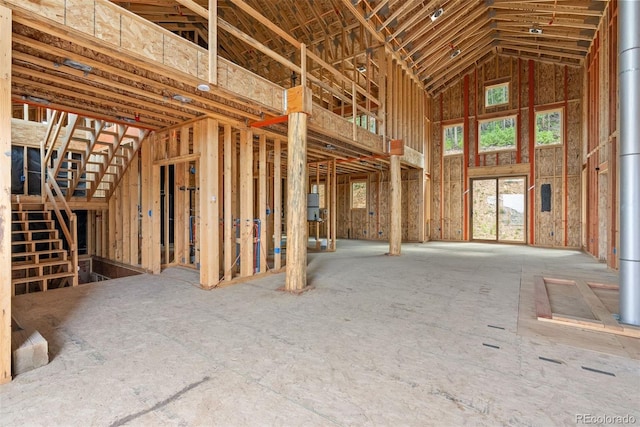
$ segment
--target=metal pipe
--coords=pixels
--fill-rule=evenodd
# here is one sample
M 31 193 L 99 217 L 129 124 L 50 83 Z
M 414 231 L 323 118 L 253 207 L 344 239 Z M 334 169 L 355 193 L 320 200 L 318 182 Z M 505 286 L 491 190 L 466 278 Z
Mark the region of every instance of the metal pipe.
M 619 0 L 618 22 L 619 56 L 620 130 L 620 284 L 619 305 L 621 322 L 633 325 L 640 325 L 640 128 L 638 124 L 640 120 L 640 52 L 640 2 L 633 0 Z

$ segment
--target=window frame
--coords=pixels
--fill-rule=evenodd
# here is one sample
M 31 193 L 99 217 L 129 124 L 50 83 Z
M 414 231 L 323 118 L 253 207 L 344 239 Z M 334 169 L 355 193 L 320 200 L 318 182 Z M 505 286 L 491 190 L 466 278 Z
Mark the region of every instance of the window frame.
M 541 147 L 555 147 L 564 145 L 565 141 L 564 134 L 565 120 L 564 113 L 565 115 L 564 107 L 558 107 L 554 108 L 542 108 L 535 111 L 535 121 L 534 140 L 534 144 L 536 148 Z M 560 142 L 558 142 L 547 144 L 542 144 L 538 143 L 538 127 L 537 123 L 539 114 L 549 114 L 555 112 L 559 112 L 560 116 Z
M 518 147 L 518 137 L 517 133 L 518 119 L 518 114 L 506 114 L 508 115 L 495 117 L 484 119 L 479 119 L 477 125 L 478 149 L 478 153 L 482 154 L 500 152 L 515 151 Z M 507 119 L 514 119 L 514 129 L 516 129 L 516 132 L 514 136 L 514 145 L 503 148 L 494 148 L 487 150 L 482 150 L 481 139 L 481 125 L 484 123 L 504 120 Z
M 350 209 L 353 210 L 365 210 L 367 209 L 368 201 L 368 197 L 367 180 L 365 179 L 355 179 L 350 181 Z M 354 207 L 354 199 L 353 195 L 354 191 L 354 184 L 364 184 L 365 200 L 365 206 L 363 207 Z
M 442 130 L 442 153 L 443 157 L 448 156 L 459 155 L 464 153 L 464 143 L 465 145 L 464 136 L 465 131 L 464 126 L 464 122 L 457 122 L 446 125 L 443 125 Z M 460 151 L 451 152 L 447 152 L 445 146 L 446 137 L 445 137 L 447 129 L 455 128 L 459 126 L 462 130 L 462 134 L 461 145 Z
M 510 86 L 510 81 L 501 82 L 490 84 L 486 84 L 484 87 L 484 104 L 485 108 L 493 108 L 502 106 L 509 105 L 510 101 L 510 95 L 511 91 Z M 507 91 L 506 95 L 506 101 L 498 104 L 488 104 L 489 98 L 488 93 L 491 89 L 495 89 L 500 87 L 506 87 Z

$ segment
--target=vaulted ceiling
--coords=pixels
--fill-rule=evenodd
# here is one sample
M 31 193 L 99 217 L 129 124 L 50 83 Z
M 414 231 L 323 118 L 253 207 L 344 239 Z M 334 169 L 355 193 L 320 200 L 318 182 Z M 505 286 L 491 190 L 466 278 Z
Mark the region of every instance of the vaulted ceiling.
M 455 81 L 472 67 L 496 53 L 578 66 L 582 64 L 591 44 L 608 0 L 288 0 L 245 0 L 245 2 L 342 71 L 355 76 L 357 68 L 375 48 L 385 44 L 404 62 L 429 93 L 436 94 Z M 134 0 L 113 2 L 203 46 L 207 43 L 207 21 L 175 0 Z M 241 65 L 275 81 L 283 81 L 290 77 L 262 55 L 235 37 L 226 37 L 220 32 L 218 53 Z M 219 17 L 286 57 L 295 55 L 290 45 L 279 39 L 237 8 L 235 0 L 218 0 Z M 208 7 L 208 0 L 196 0 L 201 6 Z

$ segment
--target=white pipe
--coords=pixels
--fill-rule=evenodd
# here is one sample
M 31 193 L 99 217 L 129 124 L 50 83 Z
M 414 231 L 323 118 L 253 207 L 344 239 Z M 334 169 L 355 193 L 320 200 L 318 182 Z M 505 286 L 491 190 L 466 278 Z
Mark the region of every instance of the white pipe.
M 640 2 L 636 0 L 622 0 L 618 2 L 619 68 L 620 116 L 620 293 L 619 297 L 620 319 L 623 323 L 640 326 L 640 129 L 638 125 L 640 121 L 640 24 Z

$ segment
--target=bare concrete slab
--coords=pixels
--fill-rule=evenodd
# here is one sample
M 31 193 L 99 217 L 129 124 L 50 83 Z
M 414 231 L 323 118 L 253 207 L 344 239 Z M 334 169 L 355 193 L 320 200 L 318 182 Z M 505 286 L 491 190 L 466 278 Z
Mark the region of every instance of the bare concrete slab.
M 616 275 L 581 252 L 471 243 L 404 244 L 401 257 L 387 257 L 388 244 L 340 240 L 337 253 L 318 253 L 309 255 L 309 281 L 316 289 L 298 296 L 275 291 L 285 282 L 283 274 L 214 291 L 202 291 L 192 284 L 193 278 L 180 279 L 172 274 L 138 276 L 14 298 L 14 309 L 49 341 L 52 362 L 42 368 L 17 376 L 13 382 L 0 388 L 0 425 L 162 426 L 189 425 L 243 426 L 266 425 L 298 426 L 399 425 L 418 426 L 469 425 L 560 426 L 576 424 L 579 415 L 632 416 L 640 424 L 640 365 L 625 341 L 582 330 L 578 338 L 532 323 L 522 302 L 534 275 L 569 276 L 578 274 L 605 283 L 616 283 Z

